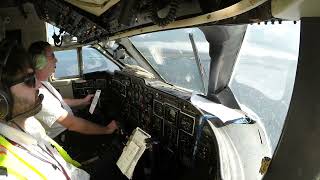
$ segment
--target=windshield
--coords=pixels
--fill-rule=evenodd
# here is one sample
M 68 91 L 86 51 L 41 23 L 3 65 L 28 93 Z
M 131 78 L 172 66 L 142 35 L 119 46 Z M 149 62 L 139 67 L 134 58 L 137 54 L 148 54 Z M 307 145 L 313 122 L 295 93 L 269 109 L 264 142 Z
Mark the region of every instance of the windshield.
M 204 35 L 200 29 L 196 28 L 189 28 L 185 29 L 181 29 L 152 33 L 135 36 L 130 39 L 135 46 L 159 74 L 168 82 L 174 85 L 200 92 L 206 94 L 206 88 L 208 84 L 208 77 L 210 60 L 209 51 L 209 44 L 206 40 Z M 204 84 L 202 84 L 201 76 L 199 70 L 195 57 L 191 42 L 189 38 L 190 33 L 192 34 L 197 48 L 200 61 L 200 65 L 203 75 Z M 204 85 L 205 89 L 202 89 Z
M 283 22 L 282 24 L 256 25 L 249 25 L 233 72 L 230 84 L 231 88 L 242 109 L 250 114 L 254 113 L 261 121 L 264 126 L 271 144 L 272 150 L 274 151 L 279 140 L 287 113 L 291 98 L 296 72 L 298 58 L 299 46 L 300 26 L 291 22 Z

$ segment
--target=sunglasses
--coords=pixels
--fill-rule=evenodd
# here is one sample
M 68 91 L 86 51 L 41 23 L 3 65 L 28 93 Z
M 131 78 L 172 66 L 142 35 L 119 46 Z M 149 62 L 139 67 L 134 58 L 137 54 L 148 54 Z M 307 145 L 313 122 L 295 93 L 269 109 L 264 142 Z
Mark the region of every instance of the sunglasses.
M 14 81 L 10 83 L 9 82 L 9 87 L 11 87 L 20 83 L 24 83 L 26 85 L 31 88 L 35 88 L 36 84 L 36 80 L 35 73 L 31 73 L 29 74 L 28 74 L 24 77 L 15 81 Z

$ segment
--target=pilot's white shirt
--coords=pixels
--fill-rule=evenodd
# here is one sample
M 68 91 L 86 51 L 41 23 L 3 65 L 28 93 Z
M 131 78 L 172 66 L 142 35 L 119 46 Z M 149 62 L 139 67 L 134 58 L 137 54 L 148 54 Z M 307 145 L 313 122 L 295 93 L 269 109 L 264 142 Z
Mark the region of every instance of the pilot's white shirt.
M 48 82 L 46 81 L 42 81 L 42 85 L 39 89 L 39 93 L 44 95 L 44 98 L 42 102 L 42 110 L 37 114 L 34 116 L 39 120 L 40 120 L 47 133 L 49 137 L 54 138 L 67 129 L 57 122 L 58 118 L 63 115 L 66 111 L 70 114 L 73 114 L 71 108 L 64 102 L 62 97 L 58 91 Z
M 64 160 L 56 149 L 50 144 L 47 136 L 44 129 L 40 123 L 34 117 L 30 117 L 25 121 L 24 126 L 24 130 L 28 133 L 25 133 L 19 130 L 2 123 L 0 123 L 0 133 L 8 139 L 26 148 L 24 148 L 17 146 L 13 146 L 14 152 L 20 157 L 32 166 L 36 168 L 46 179 L 53 180 L 61 180 L 66 179 L 66 177 L 61 170 L 54 168 L 52 163 L 61 169 L 61 165 L 70 178 L 72 180 L 87 180 L 91 177 L 87 172 L 72 165 L 68 163 Z M 22 166 L 17 172 L 23 172 L 23 176 L 24 176 L 28 179 L 36 180 L 42 178 L 33 171 L 26 167 Z M 12 179 L 9 172 L 8 176 L 4 177 L 0 176 L 0 179 Z M 41 159 L 36 157 L 36 156 L 41 157 Z M 52 155 L 48 155 L 49 152 Z

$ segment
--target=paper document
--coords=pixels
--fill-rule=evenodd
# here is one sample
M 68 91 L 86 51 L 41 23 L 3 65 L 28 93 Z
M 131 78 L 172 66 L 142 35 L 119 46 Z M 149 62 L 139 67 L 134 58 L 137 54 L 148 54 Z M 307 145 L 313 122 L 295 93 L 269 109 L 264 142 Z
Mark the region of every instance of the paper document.
M 120 157 L 117 162 L 117 165 L 121 171 L 128 179 L 132 179 L 132 176 L 136 165 L 138 161 L 144 152 L 146 148 L 145 138 L 146 139 L 151 137 L 151 136 L 138 127 L 137 127 L 133 132 L 128 141 L 125 148 L 124 148 L 122 153 Z
M 224 123 L 225 123 L 228 121 L 229 121 L 241 118 L 245 118 L 245 115 L 233 109 L 227 107 L 221 104 L 218 104 L 208 100 L 198 95 L 194 94 L 191 98 L 191 103 L 196 106 L 216 116 Z
M 96 92 L 91 104 L 89 110 L 89 111 L 92 115 L 94 111 L 99 99 L 101 92 L 101 90 L 96 90 Z

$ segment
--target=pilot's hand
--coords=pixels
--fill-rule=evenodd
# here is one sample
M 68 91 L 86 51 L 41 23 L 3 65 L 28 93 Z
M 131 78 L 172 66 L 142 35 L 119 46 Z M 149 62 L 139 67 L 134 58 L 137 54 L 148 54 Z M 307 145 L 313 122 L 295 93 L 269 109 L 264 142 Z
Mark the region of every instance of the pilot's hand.
M 116 120 L 112 120 L 106 127 L 106 134 L 111 134 L 116 130 L 118 129 L 118 126 L 116 122 L 114 121 Z
M 94 94 L 88 94 L 87 96 L 82 99 L 82 105 L 89 105 L 91 102 L 91 100 L 94 96 Z

